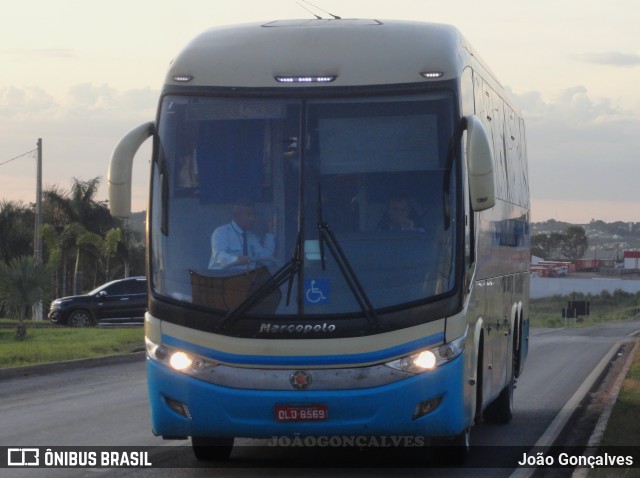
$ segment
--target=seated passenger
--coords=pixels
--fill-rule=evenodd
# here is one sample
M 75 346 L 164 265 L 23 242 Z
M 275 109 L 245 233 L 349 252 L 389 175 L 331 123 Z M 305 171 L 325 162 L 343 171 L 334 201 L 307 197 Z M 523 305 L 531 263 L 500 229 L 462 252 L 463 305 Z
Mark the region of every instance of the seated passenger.
M 229 223 L 216 228 L 211 237 L 211 258 L 209 264 L 209 269 L 223 269 L 228 267 L 247 266 L 261 259 L 273 259 L 275 248 L 275 225 L 273 220 L 268 223 L 268 231 L 262 241 L 251 230 L 256 224 L 256 208 L 251 202 L 238 202 L 233 209 L 233 220 Z
M 379 223 L 377 230 L 382 231 L 407 231 L 426 232 L 422 226 L 416 213 L 411 210 L 410 204 L 408 199 L 404 197 L 394 197 L 389 200 L 388 208 Z

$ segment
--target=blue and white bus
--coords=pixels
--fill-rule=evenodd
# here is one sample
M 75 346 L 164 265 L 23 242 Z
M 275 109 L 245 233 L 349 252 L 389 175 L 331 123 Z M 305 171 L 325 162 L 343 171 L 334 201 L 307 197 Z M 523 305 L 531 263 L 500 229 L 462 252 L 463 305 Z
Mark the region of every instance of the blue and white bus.
M 460 33 L 448 25 L 398 21 L 321 19 L 278 21 L 210 29 L 197 37 L 173 60 L 162 89 L 156 120 L 133 129 L 114 149 L 108 180 L 112 215 L 126 218 L 131 213 L 131 165 L 136 151 L 147 138 L 153 137 L 147 235 L 149 302 L 145 323 L 149 391 L 153 432 L 166 438 L 189 437 L 198 458 L 228 458 L 236 437 L 345 436 L 424 436 L 445 439 L 468 450 L 471 427 L 480 419 L 505 423 L 511 419 L 514 383 L 523 368 L 528 349 L 529 243 L 529 198 L 524 123 L 518 110 L 499 82 Z

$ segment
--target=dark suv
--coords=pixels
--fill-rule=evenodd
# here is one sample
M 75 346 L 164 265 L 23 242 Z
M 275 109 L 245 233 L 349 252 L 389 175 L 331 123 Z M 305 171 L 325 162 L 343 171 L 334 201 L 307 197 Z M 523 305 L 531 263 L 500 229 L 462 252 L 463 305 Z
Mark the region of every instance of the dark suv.
M 147 306 L 147 286 L 145 277 L 141 276 L 112 281 L 99 287 L 85 295 L 73 296 L 56 299 L 52 302 L 48 316 L 51 322 L 72 327 L 86 327 L 98 324 L 107 325 L 142 324 Z

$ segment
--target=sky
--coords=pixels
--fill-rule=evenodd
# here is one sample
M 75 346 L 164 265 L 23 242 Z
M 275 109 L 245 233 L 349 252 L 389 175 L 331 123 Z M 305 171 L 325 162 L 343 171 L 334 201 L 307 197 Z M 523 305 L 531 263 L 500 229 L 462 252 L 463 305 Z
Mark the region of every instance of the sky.
M 592 220 L 640 222 L 640 17 L 637 0 L 484 0 L 311 0 L 314 5 L 345 18 L 396 19 L 454 24 L 478 51 L 521 108 L 526 124 L 533 221 L 555 220 L 583 224 Z M 43 142 L 43 184 L 68 190 L 76 179 L 103 178 L 97 199 L 105 199 L 108 165 L 112 150 L 124 133 L 153 118 L 164 76 L 171 60 L 195 35 L 211 27 L 250 22 L 312 17 L 304 0 L 183 0 L 176 2 L 153 0 L 23 0 L 4 4 L 0 24 L 0 199 L 32 203 L 36 195 L 36 161 L 34 151 L 39 137 Z M 146 145 L 137 156 L 134 166 L 133 211 L 145 210 L 148 190 L 150 147 Z

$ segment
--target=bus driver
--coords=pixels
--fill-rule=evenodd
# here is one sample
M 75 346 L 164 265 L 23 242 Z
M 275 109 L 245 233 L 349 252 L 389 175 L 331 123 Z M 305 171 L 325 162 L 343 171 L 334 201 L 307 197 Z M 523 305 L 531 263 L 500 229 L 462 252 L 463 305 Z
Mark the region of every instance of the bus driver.
M 267 259 L 272 258 L 275 250 L 275 225 L 273 220 L 269 221 L 267 232 L 262 242 L 251 230 L 256 224 L 256 210 L 253 204 L 246 201 L 235 203 L 233 210 L 233 220 L 229 223 L 216 228 L 211 237 L 211 245 L 212 253 L 208 268 L 219 270 L 229 267 L 246 266 L 258 259 Z

